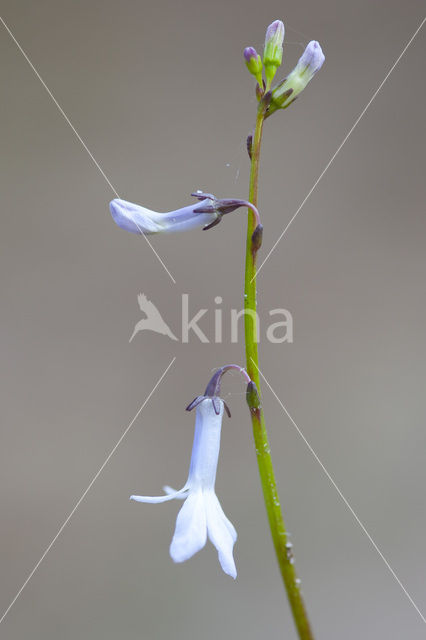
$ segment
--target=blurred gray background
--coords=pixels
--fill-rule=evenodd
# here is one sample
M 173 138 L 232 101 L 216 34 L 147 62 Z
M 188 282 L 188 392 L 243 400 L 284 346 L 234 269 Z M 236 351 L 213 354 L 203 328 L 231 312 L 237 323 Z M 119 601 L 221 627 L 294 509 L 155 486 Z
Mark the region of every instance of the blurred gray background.
M 203 390 L 213 368 L 228 362 L 243 362 L 243 343 L 230 345 L 227 320 L 224 344 L 176 343 L 161 335 L 142 333 L 127 342 L 140 315 L 136 297 L 141 291 L 154 301 L 175 332 L 179 333 L 182 291 L 190 294 L 190 310 L 211 309 L 200 326 L 212 338 L 214 297 L 221 296 L 224 319 L 232 307 L 241 308 L 246 213 L 234 213 L 212 232 L 153 238 L 152 242 L 176 280 L 174 285 L 144 240 L 115 228 L 107 207 L 114 195 L 4 28 L 1 27 L 2 144 L 1 321 L 2 358 L 1 537 L 1 612 L 5 610 L 171 360 L 176 361 L 0 627 L 1 637 L 10 640 L 150 639 L 296 638 L 266 524 L 248 415 L 239 378 L 230 376 L 223 386 L 234 417 L 225 421 L 217 487 L 224 509 L 238 530 L 236 583 L 222 573 L 211 544 L 185 565 L 174 566 L 167 553 L 180 503 L 141 505 L 128 502 L 130 493 L 159 494 L 164 483 L 180 487 L 186 478 L 193 432 L 193 416 L 185 413 L 186 403 Z M 308 40 L 319 39 L 326 55 L 325 66 L 293 107 L 269 120 L 265 129 L 259 203 L 265 229 L 261 256 L 265 256 L 422 20 L 425 5 L 419 1 L 253 1 L 29 1 L 4 0 L 1 14 L 121 196 L 161 212 L 189 204 L 191 191 L 199 187 L 223 197 L 247 197 L 248 165 L 244 144 L 255 117 L 254 85 L 241 60 L 244 46 L 262 47 L 265 27 L 277 17 L 287 24 L 283 74 L 292 69 Z M 271 345 L 261 336 L 262 371 L 422 611 L 426 611 L 425 489 L 426 479 L 426 335 L 424 175 L 425 33 L 422 29 L 261 272 L 258 284 L 261 319 L 275 306 L 290 309 L 294 319 L 294 344 Z M 281 498 L 313 627 L 319 639 L 425 638 L 426 627 L 266 386 L 263 395 Z

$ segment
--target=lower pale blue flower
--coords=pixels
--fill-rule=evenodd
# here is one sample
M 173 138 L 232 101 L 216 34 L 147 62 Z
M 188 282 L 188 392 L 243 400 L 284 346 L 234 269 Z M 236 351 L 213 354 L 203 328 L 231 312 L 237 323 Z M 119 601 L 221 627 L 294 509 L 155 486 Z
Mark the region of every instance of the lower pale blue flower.
M 159 503 L 174 499 L 186 499 L 178 515 L 174 534 L 170 547 L 170 555 L 175 562 L 184 562 L 204 547 L 208 537 L 217 550 L 220 564 L 224 572 L 235 579 L 237 574 L 233 553 L 233 549 L 237 536 L 235 528 L 225 515 L 215 493 L 215 483 L 219 452 L 224 403 L 219 397 L 211 397 L 199 396 L 189 407 L 196 407 L 196 418 L 194 439 L 188 479 L 183 488 L 177 491 L 165 486 L 166 495 L 155 497 L 133 495 L 130 499 L 140 502 Z

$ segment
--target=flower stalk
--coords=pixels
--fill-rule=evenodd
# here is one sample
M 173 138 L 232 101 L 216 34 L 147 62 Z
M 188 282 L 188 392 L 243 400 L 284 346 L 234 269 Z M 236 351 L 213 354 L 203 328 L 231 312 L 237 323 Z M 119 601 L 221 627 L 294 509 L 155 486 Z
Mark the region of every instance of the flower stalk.
M 261 404 L 253 402 L 249 405 L 260 477 L 269 524 L 279 567 L 286 591 L 294 621 L 300 640 L 314 640 L 300 589 L 300 581 L 297 577 L 292 550 L 282 515 L 276 483 L 263 411 Z M 257 325 L 256 259 L 258 250 L 254 250 L 253 236 L 256 228 L 256 219 L 252 210 L 249 210 L 247 233 L 244 294 L 245 344 L 247 367 L 247 372 L 260 394 L 260 385 L 258 347 L 256 341 Z M 260 101 L 257 113 L 255 129 L 251 138 L 249 153 L 251 164 L 248 201 L 256 207 L 258 202 L 258 189 L 261 143 L 264 123 L 270 101 L 270 94 L 266 93 Z

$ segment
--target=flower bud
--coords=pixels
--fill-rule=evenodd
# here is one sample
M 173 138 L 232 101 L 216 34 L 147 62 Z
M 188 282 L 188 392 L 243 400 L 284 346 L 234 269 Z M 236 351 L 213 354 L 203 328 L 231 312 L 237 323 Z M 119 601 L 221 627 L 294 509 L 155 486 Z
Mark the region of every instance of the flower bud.
M 260 248 L 262 244 L 263 234 L 263 228 L 262 224 L 258 224 L 255 229 L 253 233 L 251 238 L 252 252 L 255 255 Z
M 247 403 L 251 411 L 256 411 L 261 407 L 261 403 L 258 391 L 256 385 L 254 381 L 250 381 L 247 386 L 246 393 L 246 397 Z
M 267 29 L 265 39 L 263 62 L 265 69 L 265 74 L 267 83 L 267 87 L 269 87 L 275 75 L 277 68 L 281 65 L 283 52 L 283 44 L 285 31 L 283 22 L 279 20 L 275 20 Z
M 244 50 L 244 57 L 246 65 L 249 71 L 256 79 L 260 87 L 262 87 L 262 61 L 260 56 L 257 52 L 253 47 L 246 47 Z
M 325 59 L 320 44 L 316 41 L 311 41 L 307 46 L 296 66 L 286 79 L 276 87 L 272 93 L 272 98 L 269 113 L 271 113 L 279 108 L 285 108 L 302 92 L 318 70 L 320 69 Z
M 252 159 L 252 153 L 253 135 L 251 134 L 249 134 L 246 141 L 246 146 L 247 150 L 250 160 Z

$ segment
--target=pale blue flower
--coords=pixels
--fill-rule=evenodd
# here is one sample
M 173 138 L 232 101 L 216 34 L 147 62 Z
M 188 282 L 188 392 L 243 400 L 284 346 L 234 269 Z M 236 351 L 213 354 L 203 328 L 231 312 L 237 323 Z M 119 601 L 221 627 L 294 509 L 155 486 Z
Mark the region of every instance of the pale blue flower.
M 166 495 L 155 497 L 133 495 L 130 499 L 138 502 L 159 503 L 177 498 L 186 499 L 178 515 L 174 534 L 170 547 L 170 555 L 175 562 L 184 562 L 204 547 L 208 537 L 217 549 L 219 561 L 224 572 L 235 579 L 237 574 L 233 553 L 233 549 L 237 536 L 235 528 L 225 515 L 215 493 L 215 483 L 220 445 L 221 429 L 225 403 L 218 397 L 199 396 L 189 405 L 188 409 L 196 407 L 196 418 L 194 439 L 188 479 L 183 488 L 177 491 L 165 486 Z
M 159 213 L 148 209 L 139 205 L 120 199 L 113 199 L 110 204 L 110 210 L 113 218 L 117 225 L 121 228 L 132 233 L 149 235 L 164 232 L 186 231 L 198 227 L 204 227 L 213 223 L 218 219 L 220 214 L 215 210 L 210 213 L 205 213 L 197 212 L 197 209 L 200 205 L 199 201 L 193 204 L 174 211 L 163 213 Z M 206 198 L 205 203 L 212 206 L 214 203 L 213 199 Z
M 164 232 L 187 231 L 201 226 L 206 231 L 219 224 L 223 216 L 242 207 L 247 207 L 253 211 L 256 221 L 256 226 L 260 225 L 259 213 L 254 205 L 244 200 L 236 199 L 217 199 L 214 195 L 200 191 L 190 194 L 199 201 L 192 205 L 173 211 L 165 213 L 159 213 L 121 199 L 115 199 L 110 202 L 110 209 L 113 219 L 119 227 L 132 233 L 149 235 Z

